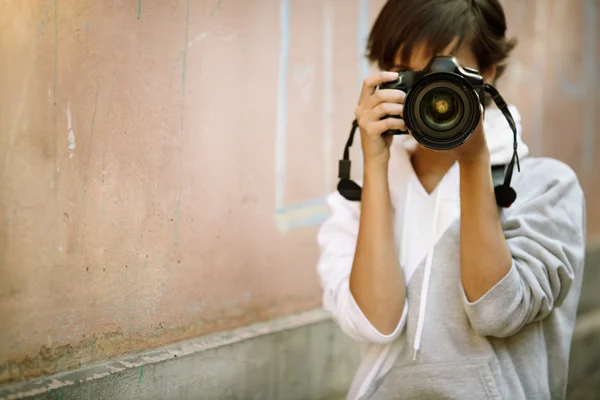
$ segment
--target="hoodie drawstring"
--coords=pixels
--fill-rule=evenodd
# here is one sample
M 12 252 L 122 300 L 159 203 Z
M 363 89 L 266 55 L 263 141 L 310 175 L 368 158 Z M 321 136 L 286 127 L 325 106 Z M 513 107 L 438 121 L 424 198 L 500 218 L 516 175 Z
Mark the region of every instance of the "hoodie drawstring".
M 419 310 L 417 326 L 413 348 L 414 350 L 413 360 L 416 360 L 417 353 L 420 348 L 422 333 L 424 324 L 430 279 L 435 245 L 436 245 L 437 231 L 440 208 L 440 191 L 441 187 L 437 187 L 436 194 L 433 218 L 431 238 L 429 242 L 429 249 L 427 254 L 424 274 L 423 278 L 419 304 Z M 405 213 L 408 208 L 409 195 L 411 190 L 409 185 L 407 196 L 407 202 L 405 208 Z M 403 236 L 403 245 L 400 247 L 406 248 L 406 236 Z

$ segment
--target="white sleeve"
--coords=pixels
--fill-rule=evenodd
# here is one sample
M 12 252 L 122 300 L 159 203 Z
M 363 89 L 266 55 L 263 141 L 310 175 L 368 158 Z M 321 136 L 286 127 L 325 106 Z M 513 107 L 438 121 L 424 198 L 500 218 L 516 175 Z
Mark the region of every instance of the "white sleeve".
M 382 344 L 391 343 L 400 336 L 406 323 L 408 302 L 406 301 L 400 321 L 394 331 L 388 335 L 384 335 L 375 328 L 363 313 L 353 297 L 349 287 L 349 279 L 354 257 L 358 233 L 360 207 L 359 203 L 351 203 L 336 192 L 328 197 L 327 201 L 331 214 L 321 227 L 318 236 L 320 255 L 317 268 L 321 286 L 323 290 L 323 307 L 330 312 L 343 331 L 356 341 Z

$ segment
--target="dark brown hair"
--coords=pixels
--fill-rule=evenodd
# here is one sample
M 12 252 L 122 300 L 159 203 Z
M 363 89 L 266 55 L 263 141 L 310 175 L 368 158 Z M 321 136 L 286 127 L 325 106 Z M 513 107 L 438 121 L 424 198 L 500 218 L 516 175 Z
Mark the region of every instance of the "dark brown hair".
M 403 61 L 409 60 L 415 46 L 424 44 L 428 47 L 429 55 L 433 56 L 447 47 L 454 39 L 459 38 L 459 45 L 469 45 L 477 60 L 480 71 L 484 72 L 493 65 L 497 65 L 495 80 L 501 76 L 505 69 L 505 61 L 516 44 L 516 39 L 506 39 L 506 19 L 502 6 L 498 0 L 388 0 L 376 20 L 370 33 L 367 46 L 367 56 L 370 61 L 378 64 L 381 69 L 388 70 L 393 69 L 398 50 Z

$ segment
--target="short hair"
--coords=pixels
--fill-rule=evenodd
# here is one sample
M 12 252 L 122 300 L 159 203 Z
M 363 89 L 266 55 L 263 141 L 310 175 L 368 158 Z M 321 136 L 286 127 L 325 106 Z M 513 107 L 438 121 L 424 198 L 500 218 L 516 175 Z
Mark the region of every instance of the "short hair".
M 398 50 L 403 61 L 409 60 L 415 46 L 425 44 L 432 57 L 448 46 L 454 39 L 459 38 L 458 46 L 469 45 L 477 60 L 479 69 L 482 73 L 494 65 L 498 66 L 494 81 L 502 75 L 506 67 L 505 61 L 516 44 L 516 39 L 506 39 L 506 20 L 503 8 L 498 0 L 388 0 L 380 12 L 372 28 L 367 44 L 367 56 L 370 61 L 377 64 L 383 70 L 393 69 Z

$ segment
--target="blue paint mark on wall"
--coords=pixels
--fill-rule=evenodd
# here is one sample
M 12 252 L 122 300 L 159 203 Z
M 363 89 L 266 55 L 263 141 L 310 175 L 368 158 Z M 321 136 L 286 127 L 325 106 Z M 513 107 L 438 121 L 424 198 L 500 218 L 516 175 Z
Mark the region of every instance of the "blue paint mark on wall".
M 365 56 L 366 52 L 366 47 L 369 31 L 368 23 L 369 25 L 369 0 L 358 0 L 358 28 L 357 53 L 359 77 L 359 92 L 362 87 L 362 83 L 369 73 L 369 62 Z
M 327 214 L 316 214 L 306 218 L 298 219 L 291 220 L 287 227 L 287 231 L 292 231 L 300 229 L 319 225 L 323 223 L 327 217 Z
M 286 175 L 286 133 L 287 111 L 287 86 L 290 51 L 290 0 L 281 0 L 280 7 L 280 26 L 281 32 L 279 62 L 278 90 L 277 109 L 276 148 L 276 197 L 275 202 L 277 209 L 283 207 L 284 203 L 284 198 Z
M 58 17 L 57 0 L 54 0 L 54 40 L 55 38 L 54 45 L 54 86 L 53 95 L 54 105 L 57 105 L 57 97 L 58 75 Z
M 301 203 L 297 203 L 292 205 L 280 208 L 276 210 L 276 214 L 281 215 L 307 208 L 316 206 L 320 206 L 325 204 L 325 199 L 312 199 Z
M 303 228 L 320 224 L 328 217 L 329 213 L 325 199 L 312 199 L 307 201 L 282 208 L 276 210 L 276 220 L 277 226 L 280 232 L 287 232 L 302 228 Z
M 184 112 L 186 92 L 187 60 L 187 55 L 189 31 L 190 5 L 190 0 L 187 0 L 186 7 L 185 38 L 182 51 L 180 53 L 182 57 L 181 94 L 181 106 L 180 129 L 179 135 L 180 137 L 180 153 L 179 158 L 180 162 L 179 169 L 179 182 L 176 208 L 174 212 L 174 235 L 173 240 L 174 244 L 178 244 L 179 240 L 179 226 L 181 211 L 181 203 L 183 168 L 183 157 L 181 153 L 183 150 L 183 142 Z
M 217 7 L 214 9 L 212 11 L 210 15 L 211 15 L 211 17 L 215 15 L 216 11 L 217 11 L 221 9 L 222 0 L 218 0 Z
M 278 88 L 275 157 L 276 180 L 275 185 L 275 222 L 280 232 L 288 232 L 299 229 L 320 224 L 329 216 L 325 198 L 314 199 L 291 205 L 285 206 L 286 164 L 287 106 L 287 90 L 289 70 L 290 54 L 290 0 L 280 0 L 280 42 Z M 360 58 L 360 73 L 366 77 L 369 65 L 364 56 L 367 36 L 368 12 L 368 0 L 360 0 L 361 14 L 359 21 L 362 27 Z M 332 28 L 332 14 L 325 21 L 326 27 Z M 333 32 L 329 32 L 325 28 L 324 41 L 328 34 L 333 35 Z

